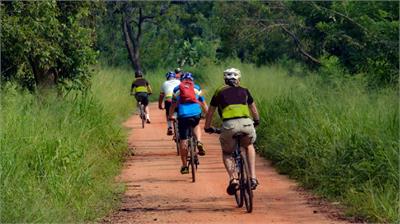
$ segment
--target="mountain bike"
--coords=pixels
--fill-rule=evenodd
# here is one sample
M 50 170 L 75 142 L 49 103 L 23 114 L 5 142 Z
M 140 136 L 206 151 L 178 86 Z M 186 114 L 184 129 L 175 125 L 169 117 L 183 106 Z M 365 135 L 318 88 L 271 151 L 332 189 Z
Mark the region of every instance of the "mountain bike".
M 195 182 L 196 178 L 196 171 L 198 167 L 199 163 L 198 155 L 197 150 L 197 140 L 195 136 L 193 134 L 193 128 L 190 128 L 189 131 L 188 140 L 188 144 L 187 167 L 190 167 L 192 176 L 192 182 Z
M 235 200 L 239 208 L 244 204 L 248 213 L 251 213 L 253 208 L 253 192 L 251 188 L 251 177 L 247 157 L 247 153 L 241 151 L 241 146 L 240 141 L 243 137 L 247 135 L 247 134 L 239 132 L 232 137 L 236 140 L 235 149 L 232 154 L 235 161 L 235 165 L 238 179 L 239 179 L 239 189 L 235 193 Z M 214 133 L 220 134 L 222 130 L 218 129 L 214 129 Z

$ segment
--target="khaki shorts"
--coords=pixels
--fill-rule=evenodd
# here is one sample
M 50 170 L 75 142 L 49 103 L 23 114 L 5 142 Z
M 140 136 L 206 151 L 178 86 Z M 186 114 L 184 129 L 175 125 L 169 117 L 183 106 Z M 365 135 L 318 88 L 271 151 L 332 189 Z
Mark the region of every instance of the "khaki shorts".
M 239 132 L 243 132 L 243 133 L 247 134 L 246 136 L 241 139 L 241 144 L 243 147 L 247 147 L 249 145 L 254 143 L 256 139 L 256 134 L 255 129 L 253 125 L 253 121 L 249 118 L 237 118 L 239 119 L 234 119 L 228 120 L 223 122 L 221 132 L 220 138 L 219 138 L 223 152 L 226 153 L 232 153 L 236 146 L 236 141 L 233 137 L 233 135 Z

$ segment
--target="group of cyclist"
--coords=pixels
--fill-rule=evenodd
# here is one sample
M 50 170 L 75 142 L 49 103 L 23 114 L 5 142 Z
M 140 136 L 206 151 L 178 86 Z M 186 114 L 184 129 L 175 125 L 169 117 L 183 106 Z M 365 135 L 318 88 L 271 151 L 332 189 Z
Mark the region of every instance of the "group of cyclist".
M 158 106 L 160 110 L 165 109 L 166 113 L 167 129 L 167 135 L 173 135 L 173 123 L 176 118 L 178 124 L 179 142 L 182 165 L 180 169 L 181 174 L 186 174 L 190 172 L 187 166 L 187 141 L 189 132 L 193 127 L 193 133 L 197 139 L 198 154 L 203 157 L 206 153 L 202 140 L 201 131 L 199 123 L 203 112 L 206 118 L 204 129 L 205 133 L 213 133 L 216 129 L 211 126 L 212 117 L 216 110 L 222 120 L 221 134 L 219 138 L 222 150 L 222 159 L 229 177 L 229 183 L 227 189 L 228 195 L 233 195 L 238 188 L 239 182 L 235 168 L 235 162 L 232 156 L 232 153 L 235 147 L 235 139 L 232 137 L 237 133 L 245 133 L 241 140 L 241 146 L 247 150 L 247 156 L 250 169 L 251 183 L 251 187 L 254 191 L 259 183 L 256 176 L 255 167 L 255 159 L 256 155 L 254 145 L 256 138 L 256 134 L 255 127 L 260 123 L 258 111 L 250 91 L 240 85 L 241 73 L 239 69 L 233 68 L 226 69 L 223 73 L 225 84 L 216 90 L 208 107 L 204 97 L 200 86 L 194 82 L 194 77 L 192 73 L 184 72 L 179 68 L 166 73 L 166 80 L 162 85 L 158 102 Z M 152 92 L 150 85 L 141 72 L 135 72 L 136 80 L 132 83 L 131 94 L 135 89 L 135 96 L 138 102 L 140 101 L 145 107 L 147 123 L 150 123 L 148 103 L 148 97 Z

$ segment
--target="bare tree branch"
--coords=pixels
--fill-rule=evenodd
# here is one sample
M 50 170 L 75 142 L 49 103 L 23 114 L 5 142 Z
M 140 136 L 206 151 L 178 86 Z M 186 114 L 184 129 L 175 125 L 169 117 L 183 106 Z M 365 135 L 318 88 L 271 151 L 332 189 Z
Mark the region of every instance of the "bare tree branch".
M 280 26 L 284 32 L 291 36 L 294 41 L 300 52 L 301 53 L 310 60 L 314 63 L 318 65 L 321 65 L 321 62 L 319 61 L 304 50 L 300 41 L 298 37 L 293 33 L 289 31 L 284 25 Z

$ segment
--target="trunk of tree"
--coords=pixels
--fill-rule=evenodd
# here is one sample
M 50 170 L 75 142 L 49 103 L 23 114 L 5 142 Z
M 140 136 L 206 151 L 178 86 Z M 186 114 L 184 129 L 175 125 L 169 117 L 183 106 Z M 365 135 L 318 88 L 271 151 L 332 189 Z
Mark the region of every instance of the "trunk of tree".
M 56 82 L 56 78 L 54 73 L 53 72 L 52 73 L 53 69 L 49 69 L 47 70 L 40 68 L 40 64 L 37 60 L 30 58 L 29 59 L 29 64 L 31 65 L 33 76 L 34 74 L 35 83 L 38 89 L 46 89 L 50 88 L 55 87 Z
M 135 72 L 141 71 L 141 67 L 139 55 L 139 38 L 137 39 L 133 37 L 134 35 L 130 26 L 130 23 L 129 18 L 123 18 L 122 24 L 124 36 L 125 44 L 128 51 L 129 58 Z

